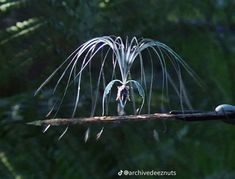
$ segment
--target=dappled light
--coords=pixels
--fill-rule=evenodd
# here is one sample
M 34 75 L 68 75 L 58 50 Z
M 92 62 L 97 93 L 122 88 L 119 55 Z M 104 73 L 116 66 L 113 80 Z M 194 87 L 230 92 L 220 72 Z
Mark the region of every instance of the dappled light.
M 235 77 L 234 73 L 235 63 L 235 2 L 231 0 L 179 1 L 166 0 L 150 1 L 120 0 L 91 0 L 87 1 L 65 0 L 61 1 L 53 0 L 38 1 L 34 0 L 0 0 L 0 165 L 0 178 L 13 178 L 17 179 L 34 178 L 114 178 L 124 175 L 131 178 L 161 177 L 182 178 L 234 178 L 235 148 L 234 138 L 235 132 L 234 118 L 235 102 Z

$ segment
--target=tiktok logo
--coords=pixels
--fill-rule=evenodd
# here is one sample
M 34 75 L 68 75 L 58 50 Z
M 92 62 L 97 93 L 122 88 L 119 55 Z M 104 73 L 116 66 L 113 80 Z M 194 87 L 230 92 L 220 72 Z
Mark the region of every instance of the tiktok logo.
M 118 176 L 122 176 L 123 172 L 123 170 L 121 170 L 118 172 Z

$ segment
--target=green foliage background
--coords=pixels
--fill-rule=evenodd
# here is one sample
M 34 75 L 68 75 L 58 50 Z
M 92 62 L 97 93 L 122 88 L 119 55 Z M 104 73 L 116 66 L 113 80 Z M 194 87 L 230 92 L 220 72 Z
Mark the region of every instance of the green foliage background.
M 204 81 L 206 87 L 202 89 L 189 79 L 185 81 L 194 109 L 213 110 L 218 104 L 227 103 L 235 104 L 235 10 L 235 0 L 206 0 L 202 1 L 184 0 L 149 0 L 145 1 L 123 0 L 106 0 L 102 1 L 94 0 L 85 1 L 71 0 L 64 1 L 60 0 L 0 0 L 0 178 L 117 178 L 118 170 L 173 170 L 177 172 L 176 178 L 235 178 L 235 143 L 234 139 L 235 133 L 234 126 L 219 122 L 198 122 L 193 123 L 175 122 L 160 122 L 134 123 L 107 126 L 101 140 L 96 141 L 94 136 L 101 126 L 91 126 L 91 138 L 85 145 L 83 136 L 87 126 L 73 126 L 61 141 L 56 141 L 64 128 L 52 128 L 44 135 L 41 128 L 24 125 L 28 121 L 44 119 L 48 105 L 46 101 L 50 96 L 47 92 L 35 97 L 33 95 L 34 91 L 40 84 L 78 45 L 93 37 L 105 35 L 135 36 L 152 38 L 166 43 L 182 56 L 185 60 Z M 159 132 L 159 142 L 153 138 L 153 129 Z M 86 111 L 82 111 L 81 116 L 87 116 Z M 154 105 L 158 106 L 157 99 Z

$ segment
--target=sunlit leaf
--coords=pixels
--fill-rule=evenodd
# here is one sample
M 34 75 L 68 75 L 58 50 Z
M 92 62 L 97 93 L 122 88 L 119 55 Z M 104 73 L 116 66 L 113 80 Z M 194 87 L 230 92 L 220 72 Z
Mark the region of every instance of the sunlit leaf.
M 106 87 L 104 91 L 102 103 L 102 115 L 104 115 L 104 109 L 105 107 L 104 106 L 106 97 L 110 92 L 112 88 L 112 87 L 116 81 L 117 82 L 118 82 L 122 84 L 123 83 L 119 80 L 113 80 L 110 82 L 109 83 Z

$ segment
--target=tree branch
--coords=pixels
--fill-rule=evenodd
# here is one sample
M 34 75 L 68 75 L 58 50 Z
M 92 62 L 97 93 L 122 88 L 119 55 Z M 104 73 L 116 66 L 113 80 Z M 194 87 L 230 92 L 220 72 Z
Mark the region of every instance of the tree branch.
M 41 126 L 48 125 L 55 126 L 68 125 L 82 124 L 97 123 L 118 123 L 130 121 L 131 122 L 145 121 L 154 120 L 170 120 L 191 121 L 205 121 L 218 120 L 222 120 L 225 122 L 234 124 L 235 120 L 235 112 L 222 113 L 218 113 L 213 111 L 211 112 L 198 113 L 184 114 L 176 114 L 164 113 L 146 114 L 138 115 L 116 116 L 101 116 L 82 118 L 59 118 L 43 120 L 33 121 L 26 124 L 31 125 Z

